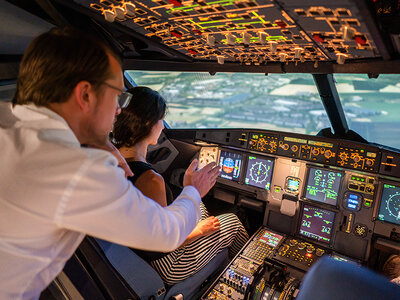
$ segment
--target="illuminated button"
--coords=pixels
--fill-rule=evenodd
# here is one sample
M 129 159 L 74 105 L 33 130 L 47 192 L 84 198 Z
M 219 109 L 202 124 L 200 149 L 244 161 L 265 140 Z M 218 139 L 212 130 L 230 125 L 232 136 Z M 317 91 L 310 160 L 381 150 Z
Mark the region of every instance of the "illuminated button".
M 319 150 L 318 148 L 314 148 L 312 151 L 312 153 L 314 156 L 318 156 L 320 151 Z
M 320 34 L 313 34 L 313 39 L 316 41 L 321 43 L 324 42 L 324 37 Z
M 320 257 L 321 256 L 326 252 L 322 249 L 318 248 L 317 249 L 315 254 Z
M 297 244 L 297 240 L 293 239 L 289 241 L 289 245 L 291 246 L 295 246 Z
M 326 150 L 328 151 L 325 151 L 324 156 L 329 159 L 332 155 L 332 152 L 330 150 Z
M 314 247 L 310 246 L 307 246 L 306 251 L 309 253 L 311 253 L 315 250 Z M 306 255 L 309 257 L 310 257 L 307 253 Z
M 372 204 L 373 200 L 367 199 L 365 199 L 364 204 L 364 206 L 369 208 L 370 206 L 371 208 Z

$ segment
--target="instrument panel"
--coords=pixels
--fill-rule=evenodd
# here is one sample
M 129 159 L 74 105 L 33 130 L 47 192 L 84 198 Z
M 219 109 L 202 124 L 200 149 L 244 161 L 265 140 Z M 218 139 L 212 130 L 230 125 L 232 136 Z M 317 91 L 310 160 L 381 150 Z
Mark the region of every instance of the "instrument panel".
M 324 1 L 320 5 L 312 6 L 300 1 L 290 0 L 199 0 L 195 1 L 183 0 L 147 0 L 141 1 L 101 0 L 74 0 L 79 4 L 104 17 L 106 21 L 119 23 L 147 37 L 194 59 L 216 61 L 221 64 L 225 62 L 236 62 L 248 65 L 256 65 L 265 64 L 269 61 L 300 64 L 309 60 L 317 65 L 319 61 L 335 61 L 342 65 L 346 60 L 377 57 L 381 56 L 364 18 L 356 4 L 350 1 Z
M 400 157 L 398 153 L 359 143 L 307 136 L 275 132 L 248 130 L 238 130 L 228 135 L 226 130 L 215 130 L 209 135 L 209 130 L 197 130 L 195 142 L 201 140 L 202 152 L 206 141 L 212 147 L 218 147 L 218 162 L 223 170 L 215 188 L 237 192 L 239 201 L 242 193 L 248 201 L 264 203 L 264 217 L 262 226 L 203 297 L 203 299 L 248 299 L 256 291 L 258 296 L 267 294 L 267 299 L 286 297 L 291 299 L 305 274 L 315 261 L 324 255 L 328 255 L 342 261 L 350 261 L 361 264 L 369 260 L 374 241 L 373 236 L 390 240 L 398 241 L 400 229 L 400 176 L 397 163 Z M 390 169 L 381 166 L 381 157 L 384 157 L 384 166 L 391 164 Z

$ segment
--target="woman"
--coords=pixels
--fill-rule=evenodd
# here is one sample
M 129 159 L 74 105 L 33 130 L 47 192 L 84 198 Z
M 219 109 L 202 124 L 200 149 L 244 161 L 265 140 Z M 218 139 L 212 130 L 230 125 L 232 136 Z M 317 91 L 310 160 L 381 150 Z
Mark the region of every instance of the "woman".
M 166 206 L 172 202 L 172 197 L 167 197 L 170 193 L 166 193 L 166 187 L 163 177 L 154 170 L 146 161 L 147 149 L 149 145 L 155 145 L 164 127 L 163 122 L 166 110 L 165 100 L 155 91 L 146 87 L 134 87 L 128 91 L 133 95 L 131 103 L 118 116 L 114 127 L 113 136 L 115 144 L 127 161 L 134 174 L 130 179 L 135 186 L 145 195 L 162 205 Z M 217 217 L 210 216 L 205 206 L 201 202 L 201 220 L 193 231 L 179 248 L 170 253 L 157 253 L 134 250 L 141 256 L 147 260 L 157 271 L 166 283 L 170 285 L 175 284 L 191 276 L 202 268 L 224 248 L 229 247 L 230 256 L 233 257 L 247 241 L 248 235 L 238 218 L 233 214 L 224 214 Z

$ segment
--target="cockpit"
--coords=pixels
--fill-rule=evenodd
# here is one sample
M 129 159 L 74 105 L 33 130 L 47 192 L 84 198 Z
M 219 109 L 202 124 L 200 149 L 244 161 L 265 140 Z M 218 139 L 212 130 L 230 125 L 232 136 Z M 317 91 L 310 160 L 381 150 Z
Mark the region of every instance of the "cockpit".
M 253 0 L 153 0 L 135 1 L 115 0 L 33 1 L 29 3 L 10 0 L 0 2 L 0 101 L 10 101 L 14 90 L 20 60 L 28 42 L 36 35 L 54 26 L 71 25 L 102 37 L 121 55 L 126 87 L 147 86 L 159 92 L 168 102 L 164 130 L 157 144 L 149 150 L 147 159 L 169 185 L 174 196 L 180 193 L 184 171 L 193 159 L 199 159 L 199 169 L 211 162 L 219 164 L 221 172 L 214 187 L 203 201 L 212 214 L 233 212 L 240 218 L 251 238 L 233 259 L 228 261 L 226 251 L 219 254 L 200 272 L 186 281 L 173 286 L 167 286 L 150 266 L 126 247 L 90 237 L 86 238 L 62 272 L 43 295 L 45 299 L 296 299 L 303 280 L 312 266 L 325 256 L 382 273 L 384 264 L 391 256 L 400 254 L 400 59 L 400 1 L 333 1 Z

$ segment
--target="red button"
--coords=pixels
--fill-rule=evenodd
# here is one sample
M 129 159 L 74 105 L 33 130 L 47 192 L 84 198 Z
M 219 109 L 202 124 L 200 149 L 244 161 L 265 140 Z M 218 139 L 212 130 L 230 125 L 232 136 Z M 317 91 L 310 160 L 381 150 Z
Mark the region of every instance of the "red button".
M 313 39 L 316 41 L 321 43 L 324 42 L 324 37 L 319 34 L 313 34 Z
M 367 42 L 365 37 L 363 36 L 356 36 L 355 39 L 356 43 L 361 45 L 365 45 Z
M 182 34 L 180 32 L 173 30 L 172 32 L 171 30 L 171 35 L 172 35 L 178 38 L 182 37 Z
M 181 6 L 182 5 L 181 1 L 177 0 L 169 0 L 169 2 L 175 6 Z

